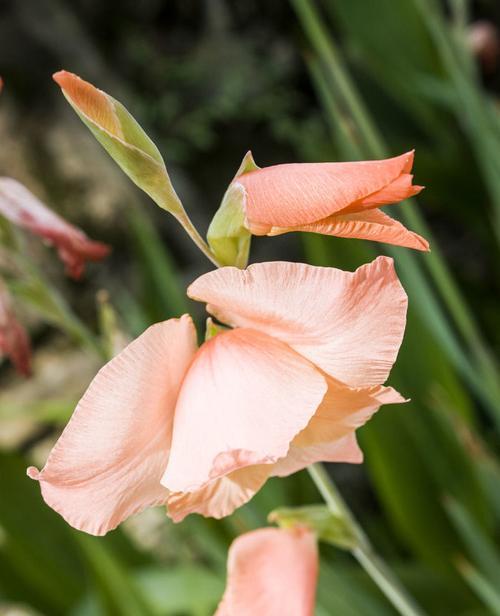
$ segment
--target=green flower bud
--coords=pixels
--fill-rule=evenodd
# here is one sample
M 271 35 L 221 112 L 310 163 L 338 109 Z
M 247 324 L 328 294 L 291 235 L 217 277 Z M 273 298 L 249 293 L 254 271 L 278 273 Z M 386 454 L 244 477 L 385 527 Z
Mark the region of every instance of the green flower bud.
M 245 195 L 243 186 L 234 183 L 235 179 L 246 173 L 259 169 L 253 159 L 251 152 L 247 152 L 232 182 L 229 186 L 223 198 L 222 202 L 209 227 L 207 235 L 208 244 L 216 257 L 224 265 L 230 265 L 243 268 L 247 265 L 251 241 L 251 233 L 245 228 Z

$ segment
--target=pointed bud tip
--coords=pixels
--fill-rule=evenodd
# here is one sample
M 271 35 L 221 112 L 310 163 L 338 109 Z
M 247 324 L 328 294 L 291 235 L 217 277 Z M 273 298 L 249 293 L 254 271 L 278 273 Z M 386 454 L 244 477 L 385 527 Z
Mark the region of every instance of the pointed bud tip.
M 62 70 L 53 74 L 54 81 L 60 86 L 65 97 L 78 114 L 83 114 L 87 120 L 92 122 L 100 129 L 105 131 L 118 138 L 123 139 L 123 134 L 120 122 L 116 116 L 114 107 L 109 96 L 103 91 L 97 88 L 91 83 L 83 79 L 77 75 L 67 71 Z
M 93 85 L 75 74 L 65 70 L 56 71 L 52 76 L 53 79 L 67 95 L 74 99 L 78 106 L 88 107 L 88 101 L 86 102 L 85 97 L 91 97 L 97 93 L 104 94 Z
M 68 83 L 76 79 L 81 79 L 76 75 L 65 70 L 61 70 L 56 72 L 52 76 L 53 80 L 62 88 L 68 85 Z
M 70 99 L 75 101 L 79 107 L 82 103 L 81 97 L 86 93 L 89 94 L 91 90 L 95 90 L 94 86 L 82 79 L 76 74 L 63 70 L 61 70 L 53 74 L 52 78 L 59 86 L 65 95 L 70 97 Z

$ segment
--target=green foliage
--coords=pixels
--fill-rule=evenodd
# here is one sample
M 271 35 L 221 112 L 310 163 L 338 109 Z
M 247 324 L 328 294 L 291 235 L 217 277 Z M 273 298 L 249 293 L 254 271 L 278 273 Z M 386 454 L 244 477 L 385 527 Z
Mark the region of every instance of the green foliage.
M 0 567 L 0 592 L 4 600 L 28 602 L 40 610 L 55 614 L 63 614 L 82 594 L 85 588 L 82 583 L 84 570 L 76 547 L 71 538 L 71 531 L 60 518 L 52 514 L 40 501 L 38 491 L 26 476 L 27 461 L 20 456 L 1 453 L 1 459 L 3 497 L 0 501 L 1 550 Z M 36 511 L 37 520 L 36 525 L 32 524 L 33 516 Z

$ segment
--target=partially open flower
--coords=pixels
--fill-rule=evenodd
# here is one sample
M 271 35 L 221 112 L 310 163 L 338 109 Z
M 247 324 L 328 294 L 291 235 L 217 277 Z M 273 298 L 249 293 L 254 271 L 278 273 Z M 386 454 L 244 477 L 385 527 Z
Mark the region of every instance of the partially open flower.
M 316 539 L 312 532 L 304 528 L 285 530 L 274 528 L 264 528 L 241 535 L 232 544 L 229 550 L 227 567 L 228 573 L 226 590 L 215 616 L 276 616 L 282 614 L 288 616 L 313 616 L 318 572 L 318 555 Z
M 393 388 L 383 386 L 398 353 L 405 326 L 407 298 L 389 258 L 381 257 L 354 272 L 283 262 L 255 264 L 243 271 L 229 266 L 200 276 L 187 290 L 190 297 L 206 303 L 209 313 L 235 329 L 211 328 L 212 337 L 197 350 L 195 329 L 188 315 L 152 326 L 102 369 L 91 384 L 41 472 L 29 468 L 30 477 L 40 480 L 43 498 L 73 526 L 94 534 L 103 534 L 134 513 L 154 504 L 167 503 L 169 515 L 177 522 L 193 511 L 219 519 L 248 501 L 271 475 L 287 475 L 318 460 L 360 462 L 362 458 L 354 433 L 383 404 L 405 401 Z
M 13 223 L 28 230 L 42 238 L 57 248 L 59 256 L 64 263 L 68 274 L 77 280 L 81 276 L 86 261 L 94 261 L 101 260 L 109 254 L 110 248 L 102 243 L 90 240 L 83 231 L 70 224 L 46 206 L 25 187 L 20 183 L 12 178 L 2 177 L 0 181 L 0 214 Z
M 31 373 L 31 350 L 29 338 L 26 331 L 16 318 L 11 303 L 11 299 L 7 289 L 1 279 L 0 282 L 0 355 L 5 354 L 12 362 L 19 373 L 28 377 Z
M 349 238 L 367 239 L 422 250 L 429 250 L 428 242 L 383 212 L 380 206 L 396 203 L 419 193 L 423 187 L 413 185 L 411 171 L 413 163 L 414 153 L 410 152 L 400 156 L 384 160 L 354 162 L 282 164 L 249 171 L 237 176 L 230 185 L 231 190 L 241 192 L 241 205 L 244 215 L 246 228 L 255 235 L 276 235 L 292 231 L 304 231 Z

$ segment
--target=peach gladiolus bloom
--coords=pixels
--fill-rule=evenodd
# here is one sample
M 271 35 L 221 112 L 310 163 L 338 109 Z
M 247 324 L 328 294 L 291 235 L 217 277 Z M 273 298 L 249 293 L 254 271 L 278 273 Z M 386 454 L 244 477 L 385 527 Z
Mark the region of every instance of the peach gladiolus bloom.
M 83 231 L 70 224 L 50 209 L 18 181 L 7 177 L 0 177 L 0 214 L 13 223 L 32 232 L 57 248 L 58 254 L 65 265 L 67 274 L 76 279 L 80 278 L 84 269 L 85 262 L 101 260 L 109 254 L 110 247 L 102 243 L 90 240 Z
M 220 519 L 249 500 L 271 476 L 286 476 L 318 460 L 359 462 L 363 459 L 354 434 L 382 404 L 405 401 L 393 388 L 383 386 L 399 350 L 405 326 L 407 299 L 390 259 L 383 256 L 353 272 L 285 262 L 254 264 L 244 271 L 228 266 L 201 276 L 188 288 L 188 296 L 208 304 L 207 310 L 220 321 L 232 327 L 207 341 L 198 350 L 194 326 L 188 315 L 154 325 L 100 370 L 87 390 L 41 472 L 31 467 L 28 475 L 40 481 L 44 499 L 74 527 L 95 534 L 103 534 L 134 513 L 154 504 L 167 504 L 168 514 L 177 522 L 193 511 Z
M 276 235 L 291 231 L 304 231 L 349 238 L 367 239 L 427 251 L 429 247 L 428 242 L 380 210 L 380 206 L 396 203 L 419 193 L 424 187 L 413 185 L 411 172 L 414 156 L 412 151 L 400 156 L 384 160 L 354 162 L 281 164 L 252 171 L 236 178 L 232 183 L 242 187 L 246 220 L 244 225 L 255 235 Z
M 28 335 L 24 327 L 20 324 L 15 315 L 11 302 L 10 294 L 0 278 L 0 357 L 4 354 L 9 357 L 18 372 L 25 376 L 31 375 L 31 348 Z
M 318 572 L 318 556 L 316 539 L 312 532 L 304 528 L 285 530 L 274 528 L 264 528 L 241 535 L 231 545 L 228 556 L 228 577 L 226 590 L 215 616 L 313 616 Z

